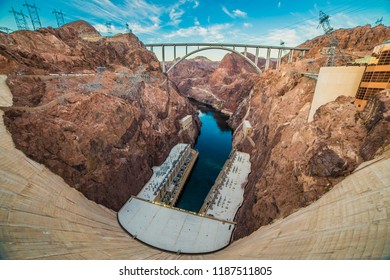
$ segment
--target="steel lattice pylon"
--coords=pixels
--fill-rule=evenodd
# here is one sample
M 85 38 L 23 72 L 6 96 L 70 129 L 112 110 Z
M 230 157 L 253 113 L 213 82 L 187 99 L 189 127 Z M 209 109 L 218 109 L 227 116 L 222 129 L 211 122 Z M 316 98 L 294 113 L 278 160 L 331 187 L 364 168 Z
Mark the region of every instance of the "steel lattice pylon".
M 65 24 L 64 17 L 64 15 L 62 11 L 57 11 L 55 8 L 52 13 L 55 14 L 57 23 L 57 26 L 60 27 Z
M 0 31 L 7 33 L 13 32 L 11 31 L 13 30 L 7 27 L 0 27 Z
M 336 65 L 335 60 L 335 51 L 337 47 L 337 51 L 338 50 L 343 61 L 347 63 L 348 61 L 346 57 L 343 54 L 340 48 L 338 41 L 334 36 L 333 32 L 334 30 L 331 26 L 329 20 L 330 16 L 321 11 L 319 13 L 319 26 L 323 26 L 322 27 L 329 40 L 329 48 L 324 48 L 322 53 L 327 56 L 326 66 L 334 66 Z
M 15 20 L 18 30 L 29 30 L 29 27 L 27 23 L 26 19 L 28 16 L 24 14 L 22 10 L 19 12 L 15 11 L 13 7 L 12 6 L 10 13 L 12 13 L 14 16 Z
M 25 4 L 22 5 L 26 7 L 27 7 L 30 17 L 33 27 L 34 30 L 36 30 L 42 27 L 41 24 L 40 17 L 39 19 L 38 9 L 34 3 L 33 5 L 29 4 L 26 0 Z

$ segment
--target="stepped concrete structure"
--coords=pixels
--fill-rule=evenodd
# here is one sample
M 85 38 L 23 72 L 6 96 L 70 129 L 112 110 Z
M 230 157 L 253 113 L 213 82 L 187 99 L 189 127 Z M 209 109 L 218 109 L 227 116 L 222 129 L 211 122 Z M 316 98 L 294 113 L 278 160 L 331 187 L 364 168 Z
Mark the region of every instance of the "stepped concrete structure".
M 16 148 L 3 123 L 3 111 L 0 109 L 0 258 L 9 259 L 379 259 L 390 258 L 390 150 L 385 151 L 382 156 L 360 166 L 354 173 L 338 184 L 315 203 L 283 219 L 261 228 L 249 236 L 234 242 L 226 248 L 213 254 L 199 255 L 172 254 L 152 248 L 130 237 L 120 226 L 117 220 L 116 213 L 87 199 L 80 193 L 66 184 L 63 179 L 49 171 L 46 167 L 31 160 Z M 11 106 L 12 101 L 3 79 L 0 79 L 0 107 Z

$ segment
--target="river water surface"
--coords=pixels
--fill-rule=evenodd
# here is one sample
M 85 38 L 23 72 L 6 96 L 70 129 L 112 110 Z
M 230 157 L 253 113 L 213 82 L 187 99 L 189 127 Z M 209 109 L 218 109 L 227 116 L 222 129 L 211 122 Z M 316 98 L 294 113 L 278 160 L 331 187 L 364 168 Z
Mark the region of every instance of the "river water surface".
M 198 212 L 203 204 L 204 200 L 219 174 L 231 151 L 232 145 L 232 131 L 227 122 L 228 117 L 217 111 L 207 106 L 196 103 L 199 111 L 199 118 L 202 124 L 200 132 L 195 145 L 195 148 L 199 153 L 198 159 L 185 185 L 181 195 L 176 205 L 176 207 L 191 211 Z

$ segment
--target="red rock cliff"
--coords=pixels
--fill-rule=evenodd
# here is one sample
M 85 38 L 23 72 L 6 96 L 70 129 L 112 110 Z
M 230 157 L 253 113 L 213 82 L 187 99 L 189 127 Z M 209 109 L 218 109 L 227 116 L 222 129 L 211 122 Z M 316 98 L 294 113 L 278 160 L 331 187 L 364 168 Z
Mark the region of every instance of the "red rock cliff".
M 247 235 L 262 226 L 270 223 L 275 219 L 282 218 L 315 201 L 356 168 L 362 162 L 373 158 L 376 153 L 380 154 L 385 146 L 390 144 L 390 99 L 384 93 L 375 97 L 363 113 L 358 113 L 353 105 L 354 98 L 342 96 L 336 100 L 320 107 L 316 113 L 313 122 L 308 123 L 307 119 L 315 87 L 315 81 L 300 75 L 309 68 L 315 72 L 324 62 L 324 58 L 318 55 L 318 51 L 328 44 L 327 38 L 319 37 L 302 45 L 313 47 L 307 59 L 283 65 L 280 69 L 267 71 L 259 76 L 255 83 L 252 95 L 240 105 L 231 119 L 232 124 L 235 129 L 234 146 L 251 154 L 252 171 L 245 191 L 244 202 L 236 217 L 238 225 L 234 235 L 236 239 Z M 364 26 L 349 30 L 337 30 L 336 33 L 343 48 L 347 51 L 364 55 L 371 53 L 373 47 L 383 41 L 384 36 L 377 34 L 389 34 L 390 28 Z M 243 138 L 241 123 L 246 114 L 254 130 L 251 139 Z
M 132 34 L 124 34 L 111 37 L 101 37 L 92 26 L 79 20 L 57 29 L 41 29 L 37 31 L 20 31 L 9 34 L 0 33 L 0 72 L 9 74 L 8 83 L 14 97 L 14 106 L 6 111 L 5 122 L 18 148 L 35 160 L 44 164 L 65 179 L 67 183 L 81 191 L 85 196 L 114 210 L 118 210 L 129 197 L 136 194 L 152 174 L 151 167 L 162 163 L 172 147 L 179 142 L 193 143 L 198 131 L 198 124 L 194 119 L 194 129 L 181 132 L 178 120 L 188 114 L 193 114 L 196 119 L 193 106 L 179 94 L 161 71 L 159 63 L 154 54 L 146 50 L 141 42 Z M 93 75 L 68 75 L 69 73 L 88 74 Z M 65 73 L 65 75 L 48 75 Z

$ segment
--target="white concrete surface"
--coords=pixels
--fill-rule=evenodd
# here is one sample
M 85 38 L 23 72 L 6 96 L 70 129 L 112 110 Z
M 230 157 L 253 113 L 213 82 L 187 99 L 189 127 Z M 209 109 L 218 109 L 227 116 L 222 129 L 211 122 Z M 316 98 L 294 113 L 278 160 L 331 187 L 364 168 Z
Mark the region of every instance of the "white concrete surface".
M 186 211 L 164 206 L 139 199 L 135 197 L 131 197 L 118 213 L 118 218 L 120 223 L 124 229 L 137 239 L 152 246 L 166 251 L 186 253 L 203 253 L 216 251 L 225 247 L 230 243 L 230 239 L 234 228 L 234 224 L 205 217 L 200 216 Z
M 167 158 L 161 166 L 157 166 L 153 167 L 153 174 L 151 178 L 145 185 L 138 195 L 138 197 L 151 201 L 155 200 L 156 196 L 158 195 L 159 191 L 163 186 L 165 181 L 168 179 L 169 175 L 173 172 L 181 157 L 185 150 L 190 148 L 189 144 L 176 144 L 172 149 L 169 154 Z
M 329 102 L 334 101 L 337 97 L 342 95 L 347 96 L 355 96 L 365 69 L 365 66 L 339 66 L 337 67 L 322 67 L 320 70 L 311 107 L 308 118 L 308 121 L 311 122 L 316 111 L 319 107 Z
M 222 220 L 233 221 L 236 214 L 243 201 L 244 190 L 245 184 L 246 186 L 248 176 L 251 170 L 250 155 L 246 153 L 236 151 L 233 156 L 233 157 L 226 167 L 225 174 L 220 178 L 220 182 L 216 182 L 217 185 L 214 186 L 206 199 L 209 203 L 205 210 L 205 214 L 209 215 Z
M 11 92 L 7 84 L 6 83 L 7 75 L 0 75 L 0 106 L 6 107 L 11 106 L 12 106 L 13 102 L 13 97 Z

